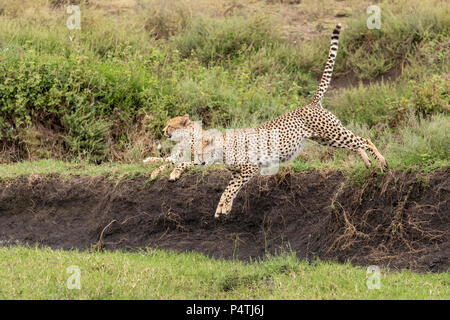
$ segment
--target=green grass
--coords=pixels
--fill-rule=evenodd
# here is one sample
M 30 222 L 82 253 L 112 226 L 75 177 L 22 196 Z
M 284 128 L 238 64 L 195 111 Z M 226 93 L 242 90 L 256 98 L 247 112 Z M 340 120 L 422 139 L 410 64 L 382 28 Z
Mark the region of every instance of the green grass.
M 0 180 L 8 180 L 17 178 L 23 176 L 45 176 L 56 175 L 65 178 L 76 175 L 93 176 L 125 177 L 132 178 L 144 175 L 157 167 L 156 164 L 147 165 L 141 164 L 120 163 L 118 162 L 104 163 L 100 165 L 94 165 L 85 161 L 71 162 L 67 162 L 55 160 L 41 160 L 37 161 L 26 161 L 9 164 L 0 165 Z
M 381 268 L 380 289 L 368 289 L 366 283 L 367 279 L 366 268 L 343 264 L 316 261 L 312 263 L 300 261 L 292 254 L 283 254 L 248 263 L 236 261 L 215 260 L 196 253 L 176 253 L 168 251 L 148 250 L 137 253 L 109 252 L 85 252 L 17 247 L 0 247 L 0 299 L 450 299 L 450 273 L 435 273 L 419 274 L 408 271 L 390 272 Z M 68 278 L 74 273 L 66 273 L 69 266 L 77 266 L 80 271 L 80 289 L 67 289 Z

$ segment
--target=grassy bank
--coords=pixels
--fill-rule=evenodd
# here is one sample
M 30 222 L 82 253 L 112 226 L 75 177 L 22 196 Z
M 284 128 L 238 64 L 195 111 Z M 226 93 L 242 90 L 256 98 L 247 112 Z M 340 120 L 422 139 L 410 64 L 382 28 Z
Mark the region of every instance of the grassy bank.
M 399 1 L 380 4 L 383 24 L 380 30 L 367 30 L 366 2 L 336 2 L 326 10 L 313 1 L 290 4 L 261 1 L 244 1 L 236 6 L 220 1 L 177 1 L 169 4 L 164 1 L 80 1 L 81 30 L 68 30 L 67 25 L 66 1 L 4 1 L 0 4 L 0 162 L 48 159 L 70 160 L 75 159 L 97 163 L 116 161 L 135 163 L 158 152 L 156 146 L 167 118 L 187 113 L 204 123 L 205 128 L 221 128 L 254 126 L 310 101 L 326 59 L 330 31 L 337 22 L 345 24 L 333 83 L 340 87 L 327 95 L 324 104 L 356 133 L 371 139 L 395 167 L 433 168 L 447 165 L 449 154 L 448 140 L 449 108 L 448 84 L 450 8 L 446 2 Z M 327 163 L 344 167 L 355 158 L 342 151 L 310 144 L 294 167 L 303 168 L 306 162 Z M 340 86 L 342 79 L 352 79 L 350 85 Z M 297 25 L 298 18 L 307 24 Z
M 418 274 L 407 271 L 397 272 L 389 272 L 385 269 L 381 270 L 380 289 L 369 289 L 366 283 L 369 275 L 366 269 L 345 264 L 327 263 L 318 261 L 311 263 L 297 260 L 294 255 L 284 254 L 248 263 L 236 261 L 214 260 L 198 254 L 188 253 L 183 254 L 156 250 L 144 251 L 139 253 L 99 252 L 94 253 L 18 247 L 0 247 L 0 299 L 7 299 L 450 299 L 449 285 L 450 273 L 432 274 Z M 68 278 L 75 274 L 74 269 L 66 270 L 71 266 L 76 266 L 80 272 L 80 289 L 68 289 L 67 284 Z

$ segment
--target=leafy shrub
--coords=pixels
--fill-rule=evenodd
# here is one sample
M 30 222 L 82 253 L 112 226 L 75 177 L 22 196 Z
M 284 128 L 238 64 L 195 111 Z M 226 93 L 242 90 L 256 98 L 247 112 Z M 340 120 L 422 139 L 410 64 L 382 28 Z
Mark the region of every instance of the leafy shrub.
M 109 149 L 107 143 L 108 131 L 111 124 L 106 121 L 93 117 L 92 113 L 84 114 L 83 110 L 80 109 L 71 114 L 65 114 L 62 118 L 62 122 L 68 130 L 68 134 L 64 136 L 64 139 L 68 145 L 71 153 L 79 157 L 96 163 L 100 163 L 107 158 Z
M 370 128 L 377 125 L 384 129 L 387 126 L 394 127 L 398 125 L 409 109 L 409 100 L 406 99 L 410 94 L 409 88 L 405 86 L 399 86 L 389 83 L 376 83 L 371 85 L 365 86 L 361 84 L 357 87 L 346 89 L 343 90 L 341 95 L 329 102 L 330 108 L 345 124 L 354 121 L 360 123 L 367 124 Z
M 440 3 L 434 4 L 439 8 L 423 5 L 418 1 L 401 1 L 391 4 L 381 4 L 382 18 L 381 29 L 368 29 L 366 25 L 366 16 L 362 15 L 358 19 L 351 21 L 343 34 L 340 54 L 342 58 L 337 66 L 337 72 L 346 72 L 350 70 L 363 80 L 373 78 L 390 70 L 394 67 L 405 62 L 410 56 L 415 54 L 419 45 L 423 42 L 449 32 L 450 28 L 450 21 L 447 16 L 450 12 L 449 7 Z
M 200 17 L 194 20 L 184 33 L 176 37 L 176 45 L 182 56 L 187 57 L 194 56 L 202 63 L 206 65 L 220 61 L 226 61 L 251 51 L 256 51 L 277 38 L 277 33 L 267 17 L 255 15 L 250 17 L 234 16 L 222 19 L 214 19 L 206 17 Z
M 252 79 L 256 80 L 260 76 L 266 76 L 272 79 L 272 85 L 275 84 L 280 88 L 282 92 L 288 91 L 292 87 L 294 82 L 298 89 L 297 93 L 303 97 L 307 97 L 314 93 L 318 84 L 313 78 L 311 74 L 311 66 L 308 61 L 309 54 L 316 54 L 309 51 L 306 53 L 303 46 L 292 46 L 285 43 L 278 42 L 266 45 L 256 52 L 248 57 L 249 68 L 248 72 Z M 325 62 L 320 64 L 322 74 Z M 323 55 L 325 61 L 326 54 Z M 315 61 L 319 60 L 315 57 Z
M 425 81 L 419 85 L 416 81 L 412 80 L 410 83 L 413 91 L 413 95 L 411 99 L 411 103 L 417 114 L 421 115 L 424 117 L 431 114 L 444 112 L 447 113 L 450 111 L 449 106 L 450 108 L 450 79 L 448 75 L 437 76 L 439 75 L 434 75 L 427 81 Z
M 309 102 L 325 65 L 329 44 L 329 35 L 294 44 L 286 40 L 278 30 L 279 23 L 266 16 L 247 11 L 234 4 L 222 14 L 217 8 L 226 6 L 226 1 L 218 0 L 180 1 L 174 4 L 159 0 L 150 2 L 138 1 L 133 9 L 123 9 L 118 2 L 108 5 L 108 11 L 88 1 L 79 1 L 83 11 L 82 30 L 68 30 L 65 24 L 67 14 L 62 6 L 66 1 L 27 0 L 19 5 L 15 0 L 0 1 L 0 146 L 3 150 L 0 161 L 20 160 L 25 158 L 58 157 L 62 159 L 78 157 L 93 161 L 138 159 L 148 153 L 154 140 L 162 137 L 161 129 L 168 118 L 187 113 L 198 120 L 203 120 L 206 127 L 245 127 L 254 126 Z M 367 30 L 366 15 L 356 16 L 343 31 L 334 79 L 349 72 L 363 79 L 377 80 L 379 75 L 394 70 L 403 70 L 397 82 L 381 83 L 328 92 L 324 102 L 345 124 L 380 144 L 395 145 L 400 132 L 424 141 L 419 131 L 407 132 L 408 115 L 412 111 L 423 120 L 415 127 L 433 132 L 431 118 L 443 125 L 446 118 L 433 118 L 437 115 L 448 116 L 448 76 L 450 19 L 449 6 L 439 1 L 432 2 L 436 6 L 424 5 L 419 0 L 401 1 L 382 3 L 382 30 Z M 336 154 L 325 150 L 316 153 L 319 159 L 344 159 L 345 152 Z M 442 159 L 442 155 L 417 148 L 418 152 Z M 316 5 L 312 10 L 318 12 L 321 8 Z M 435 148 L 445 148 L 440 143 Z M 407 157 L 413 154 L 400 153 Z
M 402 142 L 392 144 L 389 148 L 389 152 L 399 161 L 401 166 L 406 167 L 413 165 L 419 166 L 419 168 L 429 167 L 441 163 L 445 163 L 450 157 L 450 146 L 449 142 L 450 122 L 448 116 L 439 114 L 431 116 L 429 119 L 423 119 L 419 120 L 415 117 L 411 118 L 398 132 Z

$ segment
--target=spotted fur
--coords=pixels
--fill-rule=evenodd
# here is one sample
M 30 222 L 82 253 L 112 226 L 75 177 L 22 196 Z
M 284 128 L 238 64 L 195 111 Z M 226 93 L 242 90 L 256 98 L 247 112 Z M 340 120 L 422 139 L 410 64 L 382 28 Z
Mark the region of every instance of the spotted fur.
M 226 167 L 232 172 L 232 178 L 222 194 L 214 216 L 227 215 L 231 211 L 233 202 L 240 189 L 261 169 L 274 164 L 271 155 L 276 155 L 275 160 L 279 163 L 285 162 L 295 158 L 301 151 L 306 139 L 311 139 L 323 145 L 350 149 L 358 153 L 368 168 L 371 164 L 366 152 L 370 153 L 377 161 L 382 171 L 388 167 L 385 159 L 379 152 L 372 142 L 367 139 L 359 137 L 343 126 L 337 117 L 322 107 L 322 99 L 330 83 L 338 48 L 341 26 L 339 23 L 334 30 L 331 39 L 331 44 L 327 62 L 317 90 L 311 103 L 288 112 L 256 128 L 234 130 L 209 136 L 202 132 L 202 148 L 195 154 L 194 161 L 206 165 L 216 162 L 225 163 Z M 276 145 L 269 144 L 271 135 L 276 136 Z M 193 148 L 193 152 L 200 149 Z
M 174 181 L 180 178 L 181 174 L 186 170 L 194 165 L 194 163 L 199 163 L 195 159 L 195 154 L 194 150 L 197 142 L 201 142 L 203 131 L 200 124 L 191 120 L 188 114 L 173 118 L 168 120 L 163 130 L 164 135 L 170 139 L 172 139 L 181 128 L 186 135 L 189 142 L 191 155 L 194 155 L 194 161 L 189 155 L 189 161 L 179 161 L 183 156 L 181 151 L 174 155 L 165 158 L 157 157 L 149 157 L 143 160 L 144 163 L 165 162 L 164 164 L 152 172 L 151 177 L 153 179 L 169 168 L 170 164 L 175 163 L 176 165 L 170 174 L 169 179 L 170 181 Z M 201 146 L 198 146 L 198 149 L 204 149 L 205 145 Z

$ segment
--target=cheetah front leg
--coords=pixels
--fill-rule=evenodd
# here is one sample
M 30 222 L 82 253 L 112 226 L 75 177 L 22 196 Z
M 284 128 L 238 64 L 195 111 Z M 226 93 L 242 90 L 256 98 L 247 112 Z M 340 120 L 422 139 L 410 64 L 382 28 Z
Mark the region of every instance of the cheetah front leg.
M 239 191 L 258 171 L 259 167 L 255 165 L 240 165 L 232 169 L 232 178 L 228 184 L 228 185 L 222 194 L 218 205 L 215 214 L 215 218 L 217 218 L 221 215 L 228 215 L 232 208 L 233 202 Z
M 159 167 L 153 171 L 152 171 L 151 175 L 151 179 L 155 179 L 159 174 L 167 169 L 170 165 L 170 163 L 167 163 Z
M 174 168 L 170 174 L 169 179 L 169 181 L 174 181 L 178 180 L 183 172 L 194 165 L 194 163 L 192 162 L 186 162 L 179 164 Z M 167 169 L 170 165 L 170 163 L 166 163 L 154 170 L 151 174 L 151 179 L 155 179 L 159 174 Z
M 170 162 L 172 161 L 168 158 L 156 157 L 148 157 L 142 161 L 144 162 L 142 163 L 147 163 L 164 162 Z
M 151 172 L 151 179 L 155 179 L 160 173 L 164 171 L 169 167 L 172 160 L 171 158 L 152 157 L 148 157 L 142 161 L 144 162 L 142 163 L 150 163 L 161 162 L 165 162 L 166 163 Z
M 174 181 L 178 180 L 183 172 L 189 168 L 193 166 L 194 166 L 194 162 L 185 162 L 178 164 L 170 174 L 169 179 L 169 181 Z
M 155 157 L 149 157 L 143 160 L 144 163 L 165 162 L 167 162 L 166 163 L 154 170 L 151 174 L 151 179 L 155 179 L 159 174 L 167 169 L 174 160 L 170 157 L 165 158 Z M 193 166 L 195 164 L 192 162 L 185 162 L 178 164 L 170 174 L 169 179 L 169 181 L 174 181 L 178 180 L 183 172 L 187 169 Z

